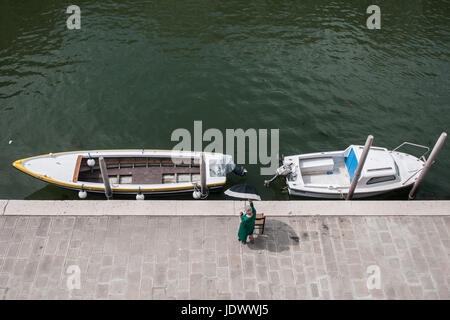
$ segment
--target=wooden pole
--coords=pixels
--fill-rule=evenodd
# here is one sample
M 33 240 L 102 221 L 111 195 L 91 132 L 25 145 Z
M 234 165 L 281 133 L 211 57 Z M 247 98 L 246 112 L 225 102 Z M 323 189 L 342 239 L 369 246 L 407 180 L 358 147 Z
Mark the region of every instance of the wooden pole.
M 107 170 L 106 164 L 103 157 L 101 155 L 99 158 L 99 164 L 103 181 L 104 182 L 105 190 L 105 194 L 107 199 L 110 200 L 112 197 L 112 190 L 110 184 L 108 175 Z
M 202 197 L 206 195 L 207 194 L 206 175 L 206 166 L 205 159 L 203 151 L 200 155 L 200 177 L 201 193 Z
M 370 134 L 367 138 L 363 151 L 359 160 L 358 165 L 356 170 L 348 193 L 346 197 L 346 200 L 351 200 L 353 196 L 355 188 L 356 188 L 360 175 L 367 157 L 369 151 L 371 147 L 374 137 Z
M 414 195 L 425 176 L 428 171 L 433 163 L 436 156 L 442 147 L 445 141 L 447 136 L 447 132 L 442 132 L 442 133 L 436 143 L 432 150 L 432 151 L 428 159 L 425 163 L 423 168 L 417 180 L 414 184 L 408 196 L 409 201 L 410 200 L 414 199 Z

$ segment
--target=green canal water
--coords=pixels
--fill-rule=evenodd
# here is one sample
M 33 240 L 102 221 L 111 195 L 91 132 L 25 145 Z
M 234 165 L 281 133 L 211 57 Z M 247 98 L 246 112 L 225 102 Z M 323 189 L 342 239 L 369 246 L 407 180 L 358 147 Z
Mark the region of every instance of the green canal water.
M 450 1 L 284 1 L 214 1 L 210 0 L 120 1 L 73 1 L 81 10 L 81 30 L 69 30 L 66 26 L 68 3 L 63 1 L 0 1 L 0 198 L 27 199 L 74 199 L 77 193 L 50 186 L 15 170 L 11 165 L 14 160 L 44 153 L 84 149 L 143 148 L 171 149 L 177 144 L 170 139 L 173 130 L 184 127 L 192 132 L 194 120 L 203 120 L 203 129 L 217 128 L 224 132 L 228 128 L 279 129 L 280 155 L 321 151 L 342 150 L 350 144 L 363 144 L 368 134 L 375 135 L 374 145 L 392 148 L 405 141 L 433 146 L 441 131 L 448 131 L 450 126 Z M 450 199 L 450 141 L 447 141 L 417 195 L 417 199 Z M 245 181 L 255 186 L 265 200 L 288 199 L 281 181 L 268 188 L 264 187 L 259 165 L 246 165 L 249 173 L 246 179 L 230 176 L 227 186 Z M 381 9 L 381 30 L 367 30 L 367 6 L 377 4 Z M 382 199 L 406 199 L 405 192 L 386 195 Z M 223 194 L 216 194 L 209 199 L 224 199 Z

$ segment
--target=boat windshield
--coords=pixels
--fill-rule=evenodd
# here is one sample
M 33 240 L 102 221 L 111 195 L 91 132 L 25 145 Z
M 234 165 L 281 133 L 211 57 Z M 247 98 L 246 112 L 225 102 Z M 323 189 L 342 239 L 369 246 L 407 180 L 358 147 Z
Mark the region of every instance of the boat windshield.
M 209 162 L 209 173 L 211 177 L 224 177 L 230 172 L 234 169 L 235 165 L 231 159 L 231 158 L 227 157 L 223 157 L 219 159 L 211 159 Z

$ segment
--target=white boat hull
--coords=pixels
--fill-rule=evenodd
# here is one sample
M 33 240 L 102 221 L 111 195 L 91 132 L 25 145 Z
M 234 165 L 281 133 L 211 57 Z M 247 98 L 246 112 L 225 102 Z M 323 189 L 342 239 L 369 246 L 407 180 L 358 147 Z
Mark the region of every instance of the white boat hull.
M 329 199 L 345 199 L 345 194 L 338 194 L 324 193 L 305 191 L 297 190 L 293 189 L 289 189 L 289 194 L 293 196 L 306 197 L 314 198 Z M 393 189 L 385 191 L 369 192 L 359 193 L 355 193 L 353 197 L 354 199 L 358 199 L 372 197 L 387 193 L 392 192 L 403 190 L 411 187 L 411 185 L 407 185 L 409 186 Z
M 344 199 L 349 191 L 352 179 L 358 163 L 362 147 L 352 145 L 345 150 L 295 155 L 283 158 L 283 165 L 291 168 L 286 178 L 286 182 L 289 194 L 295 196 L 329 199 Z M 384 148 L 372 147 L 369 152 L 368 159 L 365 163 L 352 198 L 361 198 L 370 197 L 410 187 L 415 183 L 425 162 L 418 158 L 408 154 L 395 151 L 390 151 Z

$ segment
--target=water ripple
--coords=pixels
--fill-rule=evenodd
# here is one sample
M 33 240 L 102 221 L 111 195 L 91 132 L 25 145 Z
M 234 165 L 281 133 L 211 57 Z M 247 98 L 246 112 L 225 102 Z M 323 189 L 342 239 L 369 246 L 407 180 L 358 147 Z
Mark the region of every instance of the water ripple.
M 1 24 L 9 29 L 0 36 L 0 137 L 13 136 L 17 142 L 6 152 L 0 152 L 0 193 L 12 197 L 23 197 L 42 186 L 38 181 L 33 184 L 10 168 L 10 163 L 18 158 L 41 153 L 84 148 L 152 147 L 171 148 L 170 134 L 176 127 L 192 130 L 193 120 L 203 120 L 204 128 L 249 128 L 280 129 L 280 152 L 285 154 L 344 148 L 351 143 L 363 143 L 367 134 L 374 134 L 376 144 L 394 146 L 405 140 L 428 144 L 450 123 L 448 108 L 449 95 L 450 29 L 449 0 L 439 0 L 432 4 L 418 0 L 382 2 L 382 30 L 366 30 L 366 3 L 359 1 L 199 1 L 124 1 L 80 2 L 82 13 L 82 30 L 67 30 L 64 4 L 47 0 L 25 4 L 4 1 L 0 5 Z M 439 181 L 440 190 L 433 190 L 434 183 L 426 183 L 421 187 L 424 192 L 434 192 L 439 199 L 450 195 L 450 179 L 443 181 L 450 162 L 449 151 L 444 148 L 439 158 L 441 163 L 430 171 L 429 181 Z M 259 187 L 265 177 L 259 176 L 256 166 L 247 181 Z M 260 189 L 264 198 L 283 198 L 279 191 Z

